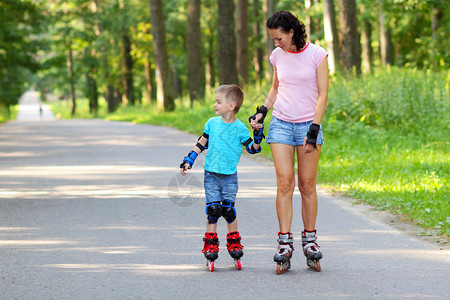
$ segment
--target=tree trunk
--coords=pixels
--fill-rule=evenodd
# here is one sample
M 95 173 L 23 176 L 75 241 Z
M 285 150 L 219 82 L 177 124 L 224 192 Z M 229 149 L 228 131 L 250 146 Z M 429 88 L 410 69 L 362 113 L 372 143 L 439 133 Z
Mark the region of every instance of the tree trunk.
M 314 32 L 314 28 L 311 16 L 311 14 L 312 0 L 305 0 L 305 24 L 306 32 L 308 36 L 308 38 L 311 38 L 312 33 Z
M 363 70 L 366 72 L 371 72 L 373 67 L 373 53 L 371 36 L 372 32 L 372 27 L 370 22 L 367 18 L 362 21 L 363 25 L 362 38 L 362 45 L 363 49 L 362 53 L 363 59 Z
M 361 72 L 361 59 L 360 40 L 357 28 L 357 21 L 356 0 L 338 0 L 339 8 L 340 32 L 341 57 L 343 65 L 343 70 L 346 72 L 355 72 L 358 76 Z
M 204 98 L 205 92 L 205 73 L 202 61 L 201 26 L 200 28 L 201 6 L 201 0 L 189 0 L 187 12 L 188 16 L 187 27 L 187 34 L 188 78 L 189 93 L 191 102 Z
M 381 62 L 383 67 L 386 67 L 388 65 L 392 65 L 393 61 L 392 50 L 392 46 L 390 30 L 389 26 L 386 24 L 385 15 L 383 11 L 381 11 L 379 16 L 380 28 L 380 34 Z
M 146 85 L 147 99 L 148 103 L 151 103 L 153 99 L 152 77 L 152 71 L 150 63 L 148 56 L 145 60 L 144 66 L 145 68 L 145 79 Z
M 328 59 L 330 74 L 335 74 L 337 69 L 339 58 L 339 43 L 336 24 L 335 10 L 334 5 L 334 0 L 324 0 L 324 30 L 325 40 L 327 45 Z
M 432 39 L 435 40 L 436 40 L 437 36 L 437 32 L 439 27 L 440 27 L 443 16 L 443 12 L 442 8 L 436 7 L 434 7 L 432 11 L 433 15 L 432 22 Z
M 254 20 L 253 27 L 253 33 L 255 41 L 254 44 L 253 63 L 255 70 L 257 82 L 260 83 L 263 77 L 263 56 L 264 58 L 263 50 L 259 43 L 261 41 L 260 22 L 258 18 L 260 14 L 259 5 L 259 0 L 253 0 L 253 16 Z
M 266 66 L 265 75 L 266 80 L 270 82 L 272 78 L 273 68 L 271 64 L 269 59 L 272 52 L 274 48 L 274 43 L 272 39 L 270 37 L 267 30 L 266 26 L 264 26 L 265 28 L 264 32 L 265 48 L 265 52 L 264 61 L 266 62 Z M 263 0 L 263 10 L 266 20 L 271 17 L 274 13 L 274 9 L 276 0 Z
M 172 79 L 170 75 L 168 55 L 165 37 L 165 30 L 162 0 L 149 0 L 150 4 L 151 18 L 151 26 L 154 43 L 154 52 L 156 64 L 157 97 L 158 108 L 161 110 L 166 110 L 171 111 L 175 109 L 174 93 Z
M 70 96 L 72 104 L 71 115 L 74 116 L 76 112 L 76 107 L 75 88 L 75 84 L 73 68 L 73 62 L 72 43 L 71 39 L 69 36 L 66 38 L 67 54 L 67 63 L 68 73 L 70 88 Z
M 218 57 L 219 79 L 220 84 L 238 84 L 237 75 L 236 52 L 236 43 L 234 15 L 235 8 L 234 1 L 224 0 L 218 0 L 218 34 L 219 38 L 218 43 Z
M 124 90 L 123 98 L 123 102 L 133 105 L 135 104 L 134 90 L 133 81 L 133 60 L 131 54 L 131 41 L 128 29 L 124 28 L 122 34 L 122 82 Z
M 249 35 L 248 22 L 249 24 L 248 11 L 249 5 L 248 0 L 237 0 L 236 15 L 237 24 L 236 28 L 237 44 L 237 60 L 238 82 L 243 88 L 248 82 L 248 68 L 249 64 L 248 49 L 248 41 Z

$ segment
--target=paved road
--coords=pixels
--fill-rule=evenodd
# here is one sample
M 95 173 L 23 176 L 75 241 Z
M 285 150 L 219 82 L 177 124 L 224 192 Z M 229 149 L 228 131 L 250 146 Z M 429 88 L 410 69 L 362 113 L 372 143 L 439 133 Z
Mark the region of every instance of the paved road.
M 214 274 L 207 271 L 201 252 L 205 221 L 202 185 L 201 156 L 188 179 L 177 176 L 180 159 L 191 149 L 196 137 L 170 128 L 93 120 L 47 121 L 11 121 L 0 126 L 0 299 L 225 299 L 229 298 L 248 299 L 368 299 L 372 298 L 389 299 L 411 298 L 418 299 L 449 299 L 450 253 L 414 238 L 386 225 L 344 199 L 321 194 L 318 226 L 320 242 L 324 256 L 321 273 L 307 269 L 299 242 L 301 220 L 297 212 L 294 219 L 296 242 L 292 271 L 277 276 L 272 258 L 276 248 L 275 177 L 272 165 L 243 156 L 239 166 L 240 186 L 238 202 L 239 223 L 245 249 L 242 272 L 235 270 L 225 248 L 225 224 L 222 220 L 219 225 L 221 249 Z M 298 213 L 300 199 L 296 194 L 295 205 Z

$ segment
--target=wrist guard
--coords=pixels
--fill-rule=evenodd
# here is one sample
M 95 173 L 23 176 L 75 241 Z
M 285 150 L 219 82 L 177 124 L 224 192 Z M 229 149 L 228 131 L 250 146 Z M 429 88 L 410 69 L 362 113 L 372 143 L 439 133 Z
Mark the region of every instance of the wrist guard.
M 263 123 L 268 111 L 268 110 L 263 104 L 261 107 L 257 107 L 256 109 L 256 113 L 248 118 L 250 123 L 252 119 L 256 119 L 256 115 L 259 113 L 263 114 L 262 115 L 262 117 L 259 121 L 259 123 Z
M 306 143 L 309 144 L 313 145 L 316 150 L 317 148 L 317 137 L 320 129 L 320 125 L 313 123 L 311 125 L 307 134 L 307 139 Z
M 184 169 L 186 163 L 189 164 L 189 169 L 191 169 L 194 163 L 194 162 L 198 155 L 196 152 L 192 151 L 190 151 L 186 157 L 184 157 L 183 161 L 180 165 L 180 168 Z
M 263 138 L 265 138 L 265 134 L 264 136 L 263 131 L 264 127 L 262 123 L 260 129 L 256 129 L 253 131 L 253 135 L 254 141 L 256 144 L 261 144 Z

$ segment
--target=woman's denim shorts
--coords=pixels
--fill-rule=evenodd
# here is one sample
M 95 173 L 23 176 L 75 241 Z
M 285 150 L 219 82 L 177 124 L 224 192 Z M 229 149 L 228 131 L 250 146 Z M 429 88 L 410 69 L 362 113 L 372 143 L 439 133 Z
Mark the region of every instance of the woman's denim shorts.
M 279 119 L 273 116 L 269 125 L 269 130 L 268 135 L 266 138 L 266 143 L 278 143 L 285 144 L 293 146 L 297 146 L 302 145 L 312 122 L 312 121 L 305 122 L 301 123 L 293 123 L 284 121 Z M 317 139 L 317 144 L 321 145 L 324 144 L 324 140 L 321 125 Z
M 214 202 L 222 202 L 226 200 L 234 203 L 236 199 L 236 195 L 238 191 L 238 179 L 237 172 L 233 174 L 229 175 L 220 174 L 211 172 L 205 170 L 204 175 L 204 186 L 207 204 Z

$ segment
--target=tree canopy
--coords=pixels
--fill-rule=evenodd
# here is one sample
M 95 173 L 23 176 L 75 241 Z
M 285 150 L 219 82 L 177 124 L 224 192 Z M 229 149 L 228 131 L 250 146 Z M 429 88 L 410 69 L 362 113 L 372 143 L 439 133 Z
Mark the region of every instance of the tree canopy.
M 349 67 L 366 72 L 389 65 L 434 69 L 448 69 L 450 42 L 446 35 L 450 30 L 450 2 L 443 0 L 384 0 L 380 1 L 356 0 L 351 11 L 347 7 L 348 1 L 316 0 L 300 1 L 274 0 L 239 0 L 232 6 L 221 0 L 66 0 L 0 0 L 0 105 L 7 108 L 16 104 L 21 94 L 30 87 L 37 88 L 44 95 L 51 92 L 62 98 L 71 98 L 75 111 L 77 98 L 88 98 L 91 112 L 96 113 L 99 97 L 106 99 L 109 111 L 113 111 L 121 104 L 134 105 L 141 102 L 155 101 L 160 92 L 164 103 L 160 109 L 172 110 L 174 99 L 183 95 L 191 97 L 191 101 L 199 101 L 204 95 L 204 91 L 226 80 L 242 85 L 266 81 L 271 70 L 264 55 L 266 45 L 273 47 L 265 33 L 265 16 L 279 10 L 289 10 L 306 23 L 310 40 L 333 52 L 336 63 L 336 72 L 343 72 Z M 334 48 L 325 32 L 334 28 Z M 346 31 L 347 21 L 354 23 L 352 31 Z M 161 48 L 164 41 L 167 48 Z M 330 25 L 330 13 L 333 21 Z

